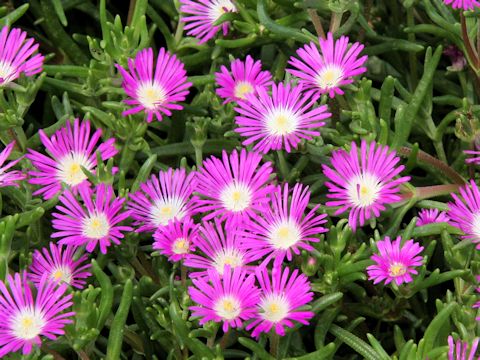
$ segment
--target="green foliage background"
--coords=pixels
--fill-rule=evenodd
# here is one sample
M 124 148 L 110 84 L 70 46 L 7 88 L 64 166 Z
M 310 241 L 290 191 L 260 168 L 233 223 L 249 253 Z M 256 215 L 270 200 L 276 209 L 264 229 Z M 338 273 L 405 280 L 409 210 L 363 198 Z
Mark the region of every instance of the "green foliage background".
M 294 260 L 310 278 L 315 294 L 312 325 L 295 328 L 280 340 L 277 358 L 304 359 L 446 359 L 446 337 L 452 333 L 471 341 L 479 331 L 474 311 L 476 275 L 480 261 L 472 243 L 460 240 L 460 231 L 444 223 L 416 227 L 414 217 L 420 208 L 447 209 L 448 194 L 469 178 L 477 178 L 476 168 L 466 166 L 463 151 L 478 143 L 479 87 L 480 61 L 468 54 L 458 12 L 437 0 L 341 1 L 236 0 L 239 12 L 221 16 L 232 23 L 230 34 L 199 46 L 197 40 L 186 36 L 179 20 L 178 3 L 171 0 L 96 1 L 92 0 L 33 0 L 28 2 L 6 1 L 0 8 L 0 24 L 23 28 L 40 43 L 40 51 L 48 57 L 41 76 L 20 79 L 15 87 L 0 89 L 0 140 L 5 144 L 17 139 L 17 157 L 30 147 L 42 152 L 38 128 L 51 134 L 75 117 L 87 118 L 104 130 L 104 138 L 115 136 L 121 153 L 100 168 L 91 181 L 112 183 L 122 197 L 133 191 L 154 172 L 171 167 L 194 167 L 206 157 L 241 146 L 239 136 L 233 132 L 234 105 L 224 105 L 215 94 L 214 72 L 232 59 L 250 54 L 261 61 L 277 82 L 290 77 L 284 72 L 289 58 L 305 42 L 318 41 L 312 19 L 317 13 L 325 29 L 331 26 L 337 37 L 344 34 L 365 44 L 369 58 L 366 76 L 347 87 L 345 95 L 334 99 L 322 98 L 333 113 L 332 119 L 322 130 L 322 136 L 290 153 L 270 153 L 264 157 L 274 163 L 280 181 L 308 183 L 313 194 L 312 205 L 325 202 L 326 187 L 320 164 L 327 162 L 331 150 L 362 138 L 393 146 L 405 159 L 406 171 L 413 178 L 405 191 L 411 196 L 353 235 L 345 220 L 330 216 L 329 231 L 313 252 Z M 12 355 L 9 359 L 194 359 L 233 358 L 272 359 L 268 336 L 254 342 L 245 331 L 234 331 L 225 336 L 213 325 L 200 327 L 187 310 L 191 303 L 184 287 L 176 278 L 180 270 L 152 252 L 150 236 L 130 233 L 120 246 L 111 247 L 107 255 L 93 255 L 93 276 L 86 290 L 74 292 L 76 321 L 59 341 L 47 342 L 30 356 Z M 124 93 L 114 63 L 124 65 L 140 49 L 150 46 L 157 50 L 164 46 L 184 62 L 193 88 L 183 111 L 147 126 L 141 115 L 122 117 Z M 58 199 L 44 202 L 32 195 L 33 187 L 24 183 L 20 189 L 0 187 L 0 276 L 27 267 L 33 250 L 48 245 L 52 210 Z M 423 244 L 427 261 L 412 284 L 405 286 L 373 286 L 364 273 L 376 241 L 387 235 L 415 239 Z M 467 66 L 459 71 L 449 71 L 450 59 L 441 53 L 444 47 L 454 44 L 467 56 Z M 478 42 L 479 11 L 465 12 L 465 30 L 473 45 Z M 444 185 L 432 192 L 424 186 Z M 22 168 L 32 167 L 27 160 L 21 160 Z M 112 175 L 111 166 L 119 166 L 119 173 Z M 322 206 L 321 210 L 332 215 L 334 211 Z M 316 265 L 307 264 L 312 256 Z

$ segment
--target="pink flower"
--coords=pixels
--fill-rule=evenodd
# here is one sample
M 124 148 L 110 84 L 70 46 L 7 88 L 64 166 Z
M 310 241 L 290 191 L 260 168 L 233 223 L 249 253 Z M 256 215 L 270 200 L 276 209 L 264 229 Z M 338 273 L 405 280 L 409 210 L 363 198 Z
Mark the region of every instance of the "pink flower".
M 113 190 L 112 186 L 101 183 L 94 188 L 84 187 L 79 189 L 79 193 L 83 203 L 83 205 L 77 200 L 71 192 L 67 190 L 59 197 L 60 205 L 55 206 L 58 212 L 52 214 L 54 218 L 52 222 L 52 226 L 56 231 L 50 236 L 53 238 L 60 238 L 59 244 L 79 246 L 86 245 L 87 252 L 92 252 L 98 244 L 101 252 L 105 254 L 109 246 L 113 243 L 118 245 L 124 236 L 123 232 L 132 231 L 132 227 L 117 225 L 129 217 L 129 211 L 122 212 L 122 207 L 125 199 L 116 197 Z
M 254 273 L 248 276 L 245 270 L 240 268 L 236 268 L 232 270 L 227 266 L 222 277 L 216 272 L 208 269 L 208 275 L 205 277 L 193 279 L 193 286 L 189 287 L 188 291 L 192 301 L 197 304 L 189 308 L 192 312 L 192 316 L 201 318 L 199 322 L 201 326 L 209 321 L 219 322 L 223 322 L 223 331 L 227 332 L 230 327 L 234 328 L 238 328 L 242 326 L 243 322 L 254 317 L 256 312 L 255 307 L 258 303 L 259 295 L 259 289 L 254 285 L 255 280 Z
M 30 269 L 31 273 L 28 274 L 28 278 L 36 285 L 40 284 L 42 277 L 46 274 L 49 281 L 64 283 L 79 289 L 82 289 L 86 283 L 84 279 L 88 278 L 92 274 L 87 270 L 92 266 L 88 263 L 84 263 L 89 259 L 86 255 L 82 255 L 76 261 L 74 258 L 77 247 L 73 246 L 68 246 L 56 245 L 50 242 L 50 251 L 46 248 L 42 248 L 42 251 L 36 250 L 33 255 L 33 260 Z
M 152 175 L 150 179 L 140 185 L 140 190 L 130 195 L 130 200 L 127 205 L 131 212 L 131 217 L 136 221 L 132 224 L 138 226 L 137 232 L 154 231 L 160 226 L 166 226 L 170 220 L 176 220 L 180 221 L 185 217 L 193 215 L 193 205 L 196 199 L 192 197 L 193 189 L 196 189 L 196 180 L 194 171 L 187 175 L 185 169 L 175 169 L 170 168 L 166 171 L 160 171 L 158 176 Z
M 152 47 L 139 51 L 134 60 L 129 58 L 128 65 L 128 70 L 117 64 L 116 66 L 123 78 L 123 87 L 126 93 L 131 98 L 124 101 L 126 104 L 135 106 L 122 113 L 125 116 L 143 111 L 145 111 L 147 122 L 151 122 L 155 114 L 157 121 L 162 121 L 162 113 L 168 116 L 172 115 L 171 110 L 180 110 L 184 107 L 176 103 L 184 101 L 189 92 L 188 88 L 193 84 L 187 82 L 187 78 L 183 63 L 178 60 L 176 56 L 169 53 L 162 47 L 159 52 L 154 73 L 154 59 Z
M 416 224 L 417 226 L 421 226 L 432 223 L 447 222 L 449 221 L 449 219 L 445 212 L 441 211 L 440 213 L 438 209 L 423 209 L 419 212 L 418 216 L 418 220 Z
M 313 300 L 313 294 L 307 277 L 296 269 L 290 274 L 289 268 L 282 269 L 274 267 L 270 276 L 266 267 L 258 267 L 256 270 L 257 279 L 260 285 L 260 299 L 257 306 L 257 313 L 255 319 L 247 325 L 247 330 L 254 328 L 251 336 L 258 338 L 262 332 L 267 333 L 273 328 L 278 335 L 285 336 L 285 326 L 292 328 L 296 322 L 308 325 L 308 321 L 314 316 L 314 312 L 298 310 Z
M 413 280 L 411 274 L 418 274 L 414 267 L 422 265 L 423 257 L 419 255 L 424 249 L 412 240 L 408 240 L 403 246 L 401 245 L 402 239 L 400 236 L 392 242 L 387 235 L 383 240 L 377 242 L 377 247 L 380 254 L 374 254 L 371 258 L 376 264 L 367 267 L 367 271 L 369 280 L 373 280 L 375 284 L 385 280 L 385 285 L 393 281 L 398 285 L 411 282 Z
M 16 79 L 23 73 L 27 76 L 31 76 L 42 71 L 44 57 L 40 54 L 33 55 L 37 50 L 39 46 L 32 38 L 26 39 L 27 33 L 14 27 L 10 32 L 8 27 L 4 26 L 0 32 L 0 88 Z
M 242 149 L 239 154 L 236 149 L 229 155 L 223 150 L 221 160 L 213 156 L 203 161 L 203 166 L 198 173 L 196 190 L 200 196 L 196 205 L 196 212 L 204 212 L 203 221 L 217 217 L 222 220 L 227 219 L 227 227 L 244 223 L 261 211 L 268 201 L 268 195 L 272 189 L 269 183 L 272 167 L 270 161 L 259 166 L 262 159 L 260 155 Z
M 12 142 L 8 144 L 5 148 L 0 154 L 0 187 L 13 186 L 17 187 L 19 186 L 17 182 L 25 179 L 27 176 L 20 171 L 16 170 L 6 171 L 17 164 L 22 158 L 22 157 L 5 164 L 6 160 L 10 155 L 15 144 L 14 140 Z
M 453 193 L 451 195 L 455 202 L 448 203 L 450 209 L 447 213 L 450 219 L 450 224 L 463 231 L 465 234 L 462 238 L 470 239 L 477 244 L 476 248 L 480 250 L 480 192 L 474 180 L 470 180 L 470 185 L 467 184 L 459 189 L 460 196 Z
M 404 165 L 396 166 L 400 160 L 393 151 L 389 150 L 388 146 L 377 145 L 374 141 L 368 145 L 363 139 L 362 141 L 359 155 L 357 145 L 352 141 L 350 153 L 341 149 L 333 152 L 331 160 L 332 168 L 322 164 L 324 174 L 330 181 L 325 183 L 329 191 L 326 197 L 336 200 L 326 202 L 327 206 L 340 207 L 334 214 L 338 215 L 349 211 L 349 225 L 355 232 L 358 222 L 362 227 L 369 218 L 380 216 L 380 212 L 385 210 L 385 205 L 401 200 L 399 193 L 401 184 L 406 182 L 411 178 L 407 176 L 394 179 L 404 169 Z
M 159 227 L 153 236 L 154 240 L 153 249 L 159 250 L 161 254 L 167 256 L 170 262 L 177 262 L 184 259 L 188 254 L 193 252 L 195 249 L 194 243 L 197 242 L 198 234 L 198 225 L 195 224 L 191 218 L 186 218 L 181 221 L 174 221 L 176 220 L 169 221 L 168 225 Z
M 42 278 L 33 293 L 27 279 L 27 273 L 7 275 L 7 282 L 0 281 L 0 357 L 2 358 L 8 354 L 22 349 L 24 355 L 30 354 L 34 345 L 41 346 L 41 336 L 46 337 L 50 340 L 54 340 L 59 336 L 64 334 L 64 326 L 73 322 L 72 317 L 76 314 L 72 312 L 63 312 L 72 306 L 72 294 L 64 295 L 68 287 L 65 283 L 58 286 L 55 282 L 50 281 L 46 273 Z
M 300 78 L 300 84 L 304 85 L 305 89 L 312 89 L 316 92 L 321 94 L 328 93 L 332 99 L 337 93 L 341 95 L 345 92 L 339 87 L 349 84 L 353 82 L 353 77 L 361 74 L 367 71 L 364 65 L 368 57 L 366 56 L 358 57 L 364 46 L 359 43 L 355 43 L 349 47 L 349 38 L 345 36 L 341 36 L 338 40 L 334 41 L 332 33 L 328 33 L 326 39 L 319 38 L 320 48 L 320 52 L 315 44 L 312 42 L 297 50 L 297 55 L 301 58 L 299 59 L 292 57 L 289 62 L 295 69 L 287 69 L 288 72 Z
M 476 357 L 477 348 L 480 340 L 480 338 L 475 338 L 470 347 L 468 342 L 463 342 L 460 340 L 454 341 L 453 336 L 448 336 L 448 343 L 449 347 L 448 354 L 448 360 L 476 360 L 480 360 L 480 356 Z
M 474 10 L 475 7 L 480 7 L 480 3 L 476 0 L 444 0 L 444 4 L 450 5 L 455 9 L 461 9 L 466 11 L 469 10 Z
M 221 66 L 221 72 L 215 74 L 216 78 L 216 82 L 219 87 L 216 92 L 219 96 L 225 99 L 224 103 L 241 100 L 246 100 L 246 94 L 255 94 L 257 86 L 265 89 L 272 84 L 270 71 L 261 71 L 261 64 L 260 60 L 254 62 L 253 58 L 249 54 L 244 62 L 239 59 L 236 59 L 231 62 L 231 72 L 225 66 Z
M 465 163 L 470 164 L 480 165 L 480 151 L 476 150 L 464 150 L 463 152 L 468 155 L 469 155 L 473 156 L 465 160 Z
M 279 266 L 285 258 L 291 261 L 294 254 L 299 254 L 302 249 L 309 251 L 314 249 L 308 242 L 320 242 L 318 235 L 329 231 L 320 225 L 326 223 L 326 214 L 316 215 L 317 206 L 311 210 L 307 210 L 310 198 L 310 193 L 307 186 L 298 183 L 293 187 L 290 200 L 289 197 L 290 193 L 288 183 L 283 186 L 278 185 L 270 196 L 270 204 L 263 210 L 261 215 L 256 217 L 250 222 L 244 225 L 245 231 L 238 230 L 244 237 L 243 245 L 244 249 L 251 249 L 253 259 L 259 259 L 265 256 L 264 265 L 272 259 L 274 260 L 274 266 Z
M 224 14 L 228 12 L 237 12 L 235 5 L 229 0 L 180 0 L 181 5 L 180 11 L 188 16 L 182 18 L 182 21 L 186 23 L 185 28 L 187 34 L 201 40 L 197 43 L 202 44 L 214 37 L 219 31 L 222 31 L 224 36 L 227 35 L 229 27 L 229 22 L 225 22 L 220 25 L 214 25 L 215 22 Z
M 242 247 L 242 239 L 234 229 L 226 230 L 222 223 L 216 217 L 213 222 L 203 222 L 200 228 L 200 232 L 201 236 L 195 238 L 193 244 L 197 249 L 197 254 L 188 253 L 185 259 L 184 266 L 200 270 L 189 274 L 192 278 L 206 276 L 209 269 L 216 272 L 221 276 L 223 275 L 225 266 L 227 265 L 232 268 L 245 267 L 250 270 L 247 265 L 255 260 L 250 250 Z
M 331 116 L 325 105 L 315 106 L 319 95 L 309 94 L 304 94 L 302 86 L 293 86 L 289 83 L 272 85 L 272 93 L 270 97 L 265 88 L 257 88 L 258 95 L 246 94 L 246 100 L 239 100 L 238 105 L 235 109 L 239 116 L 234 117 L 238 128 L 234 130 L 246 139 L 242 144 L 246 146 L 255 143 L 253 150 L 265 153 L 271 150 L 284 149 L 288 152 L 297 148 L 302 139 L 311 140 L 315 136 L 319 136 L 320 132 L 316 129 L 325 125 L 324 120 Z
M 67 121 L 66 126 L 58 130 L 49 138 L 43 130 L 39 130 L 39 136 L 49 156 L 44 155 L 32 149 L 28 149 L 28 153 L 26 156 L 32 163 L 36 170 L 28 172 L 30 176 L 29 183 L 44 186 L 33 193 L 35 195 L 40 194 L 46 199 L 50 199 L 62 191 L 62 184 L 65 184 L 70 189 L 76 193 L 76 189 L 89 184 L 87 177 L 82 170 L 82 166 L 93 173 L 97 164 L 96 152 L 100 152 L 102 160 L 106 160 L 116 155 L 118 151 L 114 147 L 115 139 L 112 138 L 96 146 L 101 137 L 102 131 L 100 128 L 90 136 L 90 123 L 87 119 L 82 122 L 78 119 L 75 119 L 73 126 Z

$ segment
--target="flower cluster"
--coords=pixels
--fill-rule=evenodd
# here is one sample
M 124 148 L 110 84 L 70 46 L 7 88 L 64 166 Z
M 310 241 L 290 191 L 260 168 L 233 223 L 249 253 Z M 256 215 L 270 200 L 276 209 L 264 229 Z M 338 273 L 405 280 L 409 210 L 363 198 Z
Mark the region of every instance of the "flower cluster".
M 201 325 L 211 321 L 222 324 L 223 332 L 233 328 L 244 329 L 257 339 L 264 333 L 283 335 L 297 324 L 308 324 L 314 315 L 309 306 L 314 297 L 310 280 L 295 267 L 302 254 L 314 260 L 326 232 L 327 216 L 308 186 L 290 179 L 283 184 L 275 173 L 271 151 L 292 153 L 309 150 L 305 143 L 317 141 L 332 114 L 326 104 L 329 99 L 343 94 L 356 77 L 366 73 L 367 55 L 361 55 L 364 46 L 343 36 L 336 40 L 330 31 L 318 44 L 305 44 L 289 61 L 289 80 L 276 82 L 269 71 L 262 70 L 262 63 L 248 54 L 244 60 L 234 59 L 215 74 L 216 93 L 230 110 L 235 111 L 235 130 L 245 147 L 197 161 L 197 168 L 162 168 L 129 193 L 125 188 L 93 180 L 102 161 L 114 158 L 118 153 L 114 138 L 105 138 L 102 128 L 94 130 L 89 120 L 67 120 L 64 126 L 51 132 L 38 130 L 43 152 L 27 149 L 28 173 L 10 169 L 25 160 L 21 156 L 7 163 L 9 156 L 17 153 L 15 141 L 10 142 L 0 154 L 0 187 L 19 186 L 24 179 L 36 189 L 33 193 L 53 202 L 51 244 L 34 251 L 28 270 L 10 275 L 0 285 L 0 357 L 19 350 L 26 354 L 41 343 L 41 336 L 52 339 L 64 334 L 64 327 L 73 321 L 71 287 L 82 290 L 91 274 L 88 257 L 98 249 L 103 255 L 129 235 L 152 239 L 152 249 L 182 267 L 182 285 L 189 275 L 188 293 L 193 304 L 188 308 Z M 410 194 L 402 193 L 411 177 L 402 175 L 404 168 L 397 153 L 388 146 L 363 139 L 336 150 L 321 165 L 321 188 L 328 201 L 324 204 L 334 216 L 346 216 L 351 233 L 381 217 L 393 204 L 408 200 Z M 133 118 L 140 113 L 148 124 L 158 119 L 169 126 L 173 110 L 181 110 L 193 84 L 188 81 L 186 67 L 178 56 L 161 47 L 155 56 L 153 48 L 145 48 L 123 64 L 116 64 L 125 94 L 123 101 L 129 107 L 122 114 Z M 373 283 L 393 284 L 393 288 L 411 282 L 424 262 L 423 247 L 412 239 L 385 237 L 371 246 L 376 250 L 366 271 Z M 480 190 L 473 179 L 455 194 L 447 212 L 436 209 L 421 209 L 417 226 L 445 222 L 457 228 L 480 249 Z M 228 35 L 230 14 L 243 11 L 234 0 L 179 0 L 185 30 L 202 44 L 219 34 Z M 0 34 L 0 87 L 5 87 L 23 75 L 30 76 L 41 72 L 44 56 L 36 53 L 38 45 L 21 30 L 3 27 Z M 450 359 L 467 357 L 468 345 L 448 337 Z M 473 9 L 478 1 L 445 1 L 454 8 Z M 479 344 L 475 339 L 468 355 L 472 359 Z M 466 164 L 477 164 L 479 158 L 473 156 Z M 465 152 L 477 156 L 478 150 Z

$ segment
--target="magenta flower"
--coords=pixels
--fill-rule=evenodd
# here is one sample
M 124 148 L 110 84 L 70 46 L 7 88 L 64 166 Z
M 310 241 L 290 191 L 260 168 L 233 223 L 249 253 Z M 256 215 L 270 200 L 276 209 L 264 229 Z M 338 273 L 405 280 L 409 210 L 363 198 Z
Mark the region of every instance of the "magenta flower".
M 350 154 L 341 149 L 333 152 L 331 162 L 333 169 L 322 164 L 324 174 L 330 181 L 325 183 L 329 191 L 326 197 L 336 200 L 326 202 L 327 206 L 340 207 L 334 214 L 338 215 L 349 211 L 349 225 L 355 232 L 358 222 L 362 227 L 369 218 L 379 216 L 381 211 L 385 210 L 385 205 L 401 200 L 399 193 L 401 184 L 410 180 L 409 176 L 393 179 L 404 169 L 404 165 L 396 166 L 400 160 L 393 151 L 389 150 L 388 146 L 377 145 L 374 141 L 368 145 L 363 139 L 359 155 L 357 145 L 352 141 Z
M 209 269 L 216 272 L 222 277 L 226 265 L 232 268 L 244 267 L 255 260 L 249 250 L 242 246 L 242 239 L 234 229 L 227 231 L 217 217 L 213 222 L 203 222 L 200 228 L 200 236 L 195 239 L 193 245 L 201 252 L 196 254 L 187 254 L 184 264 L 184 266 L 200 270 L 189 274 L 192 277 L 197 277 L 206 276 Z
M 113 243 L 118 245 L 124 236 L 123 232 L 133 231 L 132 227 L 119 225 L 118 224 L 128 218 L 130 212 L 122 212 L 122 206 L 125 200 L 124 198 L 117 198 L 114 193 L 112 186 L 101 183 L 94 188 L 94 190 L 88 187 L 83 187 L 78 190 L 83 203 L 81 205 L 71 192 L 67 190 L 59 198 L 61 204 L 56 206 L 57 212 L 53 213 L 52 227 L 57 231 L 50 236 L 53 238 L 60 238 L 59 244 L 79 246 L 86 245 L 86 251 L 92 252 L 98 244 L 101 252 L 105 254 L 109 246 Z
M 235 117 L 235 121 L 238 127 L 235 131 L 247 139 L 242 144 L 246 146 L 255 143 L 253 150 L 265 153 L 271 150 L 278 150 L 283 148 L 289 153 L 293 147 L 295 150 L 302 139 L 309 140 L 321 134 L 316 129 L 325 125 L 323 121 L 331 116 L 325 105 L 319 106 L 314 105 L 319 95 L 311 94 L 304 94 L 302 86 L 293 86 L 289 83 L 272 85 L 272 96 L 268 94 L 265 88 L 257 88 L 258 95 L 246 94 L 247 100 L 239 100 L 238 105 L 235 109 L 240 115 Z
M 123 78 L 123 88 L 130 99 L 124 100 L 126 104 L 135 106 L 123 112 L 124 116 L 144 111 L 146 115 L 147 122 L 152 122 L 154 114 L 158 121 L 162 121 L 162 113 L 168 116 L 172 115 L 171 110 L 180 110 L 184 107 L 176 103 L 184 101 L 189 92 L 188 88 L 193 84 L 187 82 L 187 78 L 183 63 L 177 59 L 176 55 L 172 55 L 163 48 L 159 52 L 154 73 L 154 59 L 152 47 L 139 51 L 134 60 L 129 58 L 128 65 L 128 70 L 117 64 L 116 66 Z
M 37 170 L 28 172 L 30 176 L 29 183 L 38 185 L 42 185 L 42 188 L 34 192 L 34 195 L 40 194 L 46 199 L 50 199 L 62 191 L 62 184 L 64 184 L 75 193 L 77 188 L 89 184 L 87 177 L 81 168 L 82 166 L 93 173 L 97 164 L 96 152 L 100 152 L 102 160 L 106 160 L 116 155 L 118 151 L 114 147 L 115 138 L 112 138 L 96 146 L 101 137 L 102 130 L 98 129 L 90 136 L 91 129 L 89 120 L 82 121 L 75 119 L 73 126 L 67 120 L 66 127 L 59 129 L 49 138 L 43 130 L 39 130 L 40 138 L 49 156 L 40 153 L 32 149 L 28 149 L 28 153 L 26 156 Z
M 305 89 L 311 89 L 320 94 L 328 93 L 332 99 L 337 93 L 341 95 L 345 92 L 339 87 L 349 84 L 353 82 L 353 77 L 362 74 L 368 70 L 364 66 L 368 58 L 366 55 L 359 57 L 360 52 L 365 48 L 361 43 L 354 43 L 349 48 L 349 38 L 345 36 L 341 36 L 338 40 L 334 41 L 332 33 L 327 33 L 327 39 L 319 38 L 320 52 L 315 44 L 312 42 L 297 50 L 297 55 L 301 58 L 299 59 L 292 57 L 289 62 L 295 69 L 286 69 L 289 73 L 300 78 L 300 84 L 304 85 Z
M 253 58 L 249 54 L 246 58 L 245 62 L 237 59 L 231 62 L 231 72 L 225 66 L 221 66 L 221 72 L 215 74 L 216 78 L 216 82 L 219 87 L 216 91 L 217 95 L 225 99 L 224 104 L 233 101 L 246 100 L 246 94 L 255 94 L 257 86 L 265 89 L 272 84 L 270 71 L 261 71 L 261 67 L 262 65 L 260 60 L 254 62 Z
M 470 180 L 470 185 L 467 184 L 459 189 L 460 196 L 453 193 L 451 195 L 455 202 L 448 203 L 450 209 L 447 213 L 450 219 L 450 224 L 463 231 L 465 234 L 463 238 L 468 239 L 477 244 L 476 248 L 480 250 L 480 192 L 474 180 Z
M 414 267 L 422 265 L 423 258 L 420 254 L 424 248 L 416 243 L 412 240 L 408 240 L 405 244 L 401 245 L 402 239 L 399 235 L 392 243 L 388 235 L 383 240 L 377 242 L 377 247 L 380 254 L 375 254 L 370 258 L 376 263 L 367 267 L 367 271 L 369 280 L 373 280 L 375 284 L 385 280 L 385 285 L 393 281 L 398 285 L 411 282 L 413 280 L 411 274 L 418 274 Z
M 254 274 L 247 276 L 245 269 L 237 268 L 231 269 L 227 266 L 222 277 L 216 271 L 208 270 L 208 277 L 193 279 L 193 286 L 189 287 L 188 291 L 191 298 L 197 305 L 190 307 L 193 317 L 200 317 L 200 326 L 208 322 L 208 321 L 223 322 L 223 331 L 227 332 L 230 327 L 234 328 L 238 328 L 242 326 L 243 322 L 255 316 L 255 306 L 257 305 L 259 297 L 259 289 L 254 285 L 255 279 Z
M 8 27 L 4 26 L 0 32 L 0 87 L 5 85 L 17 79 L 23 73 L 27 76 L 31 76 L 42 71 L 44 57 L 40 54 L 33 55 L 37 50 L 39 46 L 32 38 L 26 39 L 27 33 L 14 27 L 10 32 Z
M 418 216 L 418 220 L 416 224 L 417 226 L 421 226 L 432 223 L 447 222 L 449 221 L 449 219 L 445 212 L 441 212 L 437 209 L 423 209 L 419 212 Z
M 196 180 L 194 171 L 187 175 L 185 169 L 178 169 L 174 170 L 170 168 L 166 171 L 160 171 L 158 176 L 152 175 L 150 179 L 140 185 L 140 190 L 130 195 L 130 200 L 127 205 L 131 212 L 131 216 L 135 221 L 133 225 L 140 225 L 136 231 L 140 232 L 149 231 L 154 231 L 160 226 L 166 226 L 170 220 L 176 220 L 180 221 L 187 216 L 192 216 L 193 212 L 193 204 L 196 198 L 192 198 L 193 189 L 196 188 Z
M 202 199 L 197 199 L 196 212 L 210 212 L 202 217 L 204 221 L 217 217 L 222 220 L 227 219 L 227 227 L 246 222 L 260 212 L 268 201 L 268 195 L 273 188 L 269 184 L 272 167 L 270 161 L 260 166 L 262 158 L 260 155 L 242 149 L 239 154 L 236 149 L 229 155 L 223 151 L 221 160 L 213 156 L 203 162 L 203 166 L 198 173 L 196 190 Z
M 480 165 L 480 151 L 476 150 L 464 150 L 463 152 L 468 155 L 471 155 L 472 157 L 465 159 L 465 163 L 469 164 Z
M 41 345 L 41 335 L 53 341 L 59 336 L 64 334 L 64 325 L 74 322 L 71 318 L 76 314 L 72 312 L 63 312 L 72 305 L 72 294 L 65 295 L 68 286 L 64 284 L 58 285 L 54 282 L 50 281 L 46 273 L 42 278 L 33 293 L 27 279 L 27 275 L 25 271 L 21 274 L 17 273 L 13 276 L 7 274 L 7 282 L 0 281 L 0 359 L 10 353 L 22 349 L 22 353 L 26 355 L 30 353 L 34 345 Z
M 181 5 L 180 11 L 188 16 L 182 18 L 182 21 L 186 23 L 185 28 L 187 34 L 201 40 L 197 43 L 202 44 L 214 37 L 219 31 L 222 31 L 224 36 L 227 35 L 229 28 L 229 22 L 225 22 L 220 25 L 214 25 L 215 22 L 224 14 L 228 12 L 237 12 L 235 5 L 229 0 L 180 0 Z
M 12 142 L 8 144 L 5 148 L 0 154 L 0 187 L 13 186 L 17 187 L 19 186 L 17 182 L 25 179 L 27 176 L 20 171 L 16 170 L 6 171 L 17 164 L 22 158 L 21 157 L 6 164 L 5 163 L 7 159 L 10 155 L 15 144 L 13 140 Z
M 92 274 L 87 270 L 92 266 L 88 263 L 84 263 L 89 259 L 85 254 L 74 260 L 74 256 L 78 247 L 66 245 L 65 249 L 62 245 L 56 245 L 50 242 L 50 251 L 46 248 L 42 248 L 42 251 L 36 250 L 33 255 L 33 259 L 28 277 L 35 285 L 40 284 L 42 277 L 47 274 L 47 280 L 61 283 L 65 283 L 78 289 L 82 289 L 86 283 L 85 279 Z
M 444 4 L 450 5 L 455 9 L 461 9 L 466 11 L 469 10 L 474 10 L 475 7 L 480 7 L 480 3 L 476 0 L 444 0 Z
M 308 242 L 319 242 L 318 235 L 329 231 L 320 225 L 326 223 L 326 214 L 316 215 L 319 205 L 308 212 L 307 208 L 310 198 L 310 192 L 307 186 L 297 183 L 293 188 L 290 200 L 289 197 L 290 193 L 288 183 L 283 186 L 278 185 L 270 196 L 269 206 L 266 206 L 261 215 L 244 225 L 246 231 L 238 230 L 245 238 L 243 248 L 252 250 L 252 255 L 255 260 L 265 256 L 264 265 L 274 258 L 274 266 L 279 266 L 285 258 L 292 261 L 292 253 L 299 255 L 302 248 L 308 251 L 314 250 Z
M 181 221 L 170 221 L 168 225 L 159 227 L 153 236 L 154 240 L 153 249 L 158 250 L 163 255 L 167 256 L 170 262 L 177 262 L 184 259 L 187 254 L 191 253 L 195 250 L 194 243 L 197 242 L 198 234 L 198 225 L 195 224 L 191 218 L 186 218 Z
M 477 357 L 476 353 L 480 338 L 475 338 L 470 347 L 468 342 L 463 342 L 460 340 L 454 341 L 453 336 L 448 336 L 448 343 L 449 347 L 448 354 L 448 360 L 480 360 L 480 356 Z
M 449 57 L 452 64 L 452 65 L 447 67 L 448 72 L 449 71 L 456 72 L 461 71 L 463 70 L 467 63 L 467 62 L 463 53 L 459 48 L 454 45 L 449 45 L 444 49 L 443 54 L 448 56 Z
M 309 320 L 314 316 L 314 312 L 298 310 L 303 306 L 309 303 L 313 298 L 313 294 L 307 277 L 296 269 L 290 274 L 289 268 L 282 269 L 274 267 L 270 278 L 267 267 L 258 267 L 256 270 L 257 279 L 260 285 L 260 299 L 257 306 L 257 313 L 255 319 L 247 325 L 246 330 L 253 328 L 252 336 L 258 338 L 262 332 L 267 333 L 273 328 L 278 335 L 285 336 L 285 326 L 290 328 L 294 326 L 294 322 L 298 322 L 307 325 Z

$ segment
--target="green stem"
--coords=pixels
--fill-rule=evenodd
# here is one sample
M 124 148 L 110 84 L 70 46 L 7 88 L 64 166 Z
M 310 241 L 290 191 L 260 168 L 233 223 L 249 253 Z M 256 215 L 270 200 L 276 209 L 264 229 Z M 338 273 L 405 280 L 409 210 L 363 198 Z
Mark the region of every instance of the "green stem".
M 307 9 L 307 11 L 311 19 L 315 29 L 317 33 L 320 38 L 324 39 L 326 38 L 321 21 L 321 20 L 316 10 L 317 9 L 313 9 L 309 8 L 311 9 Z
M 176 47 L 178 47 L 182 39 L 183 29 L 184 29 L 184 25 L 180 14 L 178 21 L 177 27 L 174 38 L 175 40 Z
M 337 31 L 340 26 L 343 15 L 343 13 L 340 13 L 334 12 L 331 18 L 329 31 L 333 34 Z
M 426 153 L 421 150 L 418 150 L 417 159 L 422 162 L 427 163 L 440 170 L 444 174 L 457 184 L 460 185 L 464 185 L 465 181 L 460 174 L 457 173 L 454 169 L 449 166 L 444 162 Z M 400 155 L 408 157 L 413 149 L 406 147 L 401 147 L 397 150 Z
M 195 154 L 195 158 L 197 169 L 200 169 L 203 163 L 203 146 L 194 146 Z
M 131 23 L 135 9 L 137 0 L 130 0 L 128 13 L 127 18 L 127 25 L 128 27 Z
M 207 347 L 212 348 L 213 348 L 218 330 L 218 325 L 216 325 L 212 335 L 211 336 L 207 338 Z
M 418 83 L 417 61 L 416 54 L 415 52 L 409 52 L 409 59 L 411 82 L 411 89 L 415 89 Z M 407 27 L 411 27 L 415 25 L 414 21 L 414 17 L 413 10 L 414 12 L 414 7 L 409 7 L 407 10 Z M 414 43 L 416 42 L 415 37 L 415 32 L 414 34 L 413 32 L 408 34 L 408 40 Z
M 417 187 L 415 193 L 416 191 L 416 198 L 419 200 L 423 200 L 438 196 L 447 195 L 457 191 L 461 185 L 459 184 L 443 184 L 445 185 L 440 185 L 421 187 Z
M 461 28 L 463 41 L 467 54 L 469 61 L 470 66 L 473 68 L 474 72 L 476 72 L 480 65 L 479 63 L 480 61 L 478 54 L 474 48 L 468 35 L 468 31 L 465 18 L 462 11 L 460 11 Z
M 183 261 L 182 261 L 180 266 L 181 270 L 181 282 L 183 287 L 186 287 L 187 271 L 187 267 L 184 266 Z
M 81 48 L 75 43 L 60 23 L 50 0 L 40 0 L 40 3 L 36 0 L 31 1 L 32 10 L 38 18 L 43 16 L 44 20 L 41 24 L 49 38 L 56 46 L 64 51 L 72 62 L 79 65 L 88 63 L 89 59 L 83 52 Z
M 226 348 L 228 341 L 228 340 L 230 336 L 230 328 L 223 336 L 220 341 L 220 347 L 222 350 Z
M 270 354 L 276 358 L 277 360 L 278 358 L 279 346 L 280 338 L 278 334 L 272 328 L 272 332 L 270 335 Z

